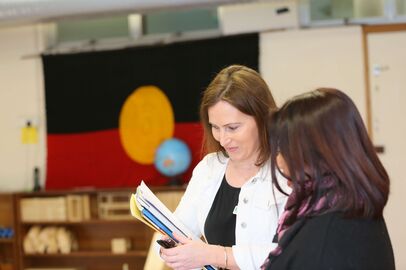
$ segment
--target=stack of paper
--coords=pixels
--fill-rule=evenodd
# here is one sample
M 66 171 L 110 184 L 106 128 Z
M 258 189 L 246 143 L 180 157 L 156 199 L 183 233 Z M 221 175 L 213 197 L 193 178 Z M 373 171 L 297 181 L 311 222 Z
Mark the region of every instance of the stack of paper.
M 136 218 L 144 223 L 156 231 L 168 236 L 178 243 L 179 242 L 173 235 L 174 232 L 187 238 L 200 241 L 202 240 L 191 233 L 176 217 L 153 193 L 146 185 L 143 181 L 137 188 L 136 193 L 131 195 L 130 206 L 131 214 Z M 208 270 L 215 270 L 216 268 L 212 266 L 204 266 Z

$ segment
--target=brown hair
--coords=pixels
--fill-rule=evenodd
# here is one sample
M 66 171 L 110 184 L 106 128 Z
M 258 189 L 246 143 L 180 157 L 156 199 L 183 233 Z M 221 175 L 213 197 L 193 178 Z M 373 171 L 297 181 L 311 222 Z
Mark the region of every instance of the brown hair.
M 203 153 L 217 152 L 221 151 L 227 157 L 225 149 L 221 146 L 219 142 L 214 139 L 208 117 L 208 109 L 220 101 L 226 101 L 243 113 L 254 117 L 258 129 L 260 145 L 260 149 L 257 164 L 259 166 L 264 164 L 270 158 L 269 135 L 269 129 L 268 128 L 270 112 L 276 109 L 276 105 L 269 88 L 266 83 L 256 71 L 247 67 L 239 65 L 232 65 L 220 71 L 212 81 L 204 92 L 200 107 L 200 117 L 204 130 Z
M 383 209 L 388 199 L 389 187 L 389 177 L 377 155 L 358 111 L 352 100 L 344 93 L 336 89 L 321 88 L 314 91 L 297 96 L 285 103 L 279 111 L 272 115 L 271 135 L 270 140 L 271 148 L 276 149 L 284 158 L 291 178 L 295 200 L 294 205 L 296 212 L 306 197 L 304 184 L 307 176 L 312 182 L 312 191 L 310 204 L 318 202 L 321 197 L 325 196 L 322 186 L 327 177 L 333 181 L 329 189 L 330 198 L 327 195 L 327 200 L 334 198 L 337 200 L 327 202 L 332 207 L 327 211 L 341 211 L 348 217 L 355 217 L 376 218 L 382 216 Z M 273 179 L 280 190 L 275 174 L 276 151 L 271 154 Z M 289 222 L 295 221 L 295 215 Z

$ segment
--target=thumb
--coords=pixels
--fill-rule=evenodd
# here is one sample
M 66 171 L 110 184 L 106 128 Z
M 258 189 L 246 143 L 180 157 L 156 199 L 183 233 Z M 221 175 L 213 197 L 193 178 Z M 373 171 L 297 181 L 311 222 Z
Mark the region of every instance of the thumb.
M 178 240 L 181 244 L 186 244 L 192 242 L 192 240 L 181 235 L 174 232 L 173 234 L 174 238 Z

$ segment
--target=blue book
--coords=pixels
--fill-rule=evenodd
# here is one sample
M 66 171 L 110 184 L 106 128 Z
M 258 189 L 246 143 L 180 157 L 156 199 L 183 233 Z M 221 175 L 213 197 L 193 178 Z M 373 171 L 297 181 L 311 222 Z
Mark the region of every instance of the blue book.
M 141 212 L 143 216 L 149 220 L 149 221 L 155 225 L 164 232 L 170 237 L 177 243 L 179 242 L 178 240 L 174 238 L 172 231 L 159 220 L 147 209 L 145 208 L 143 208 Z
M 166 220 L 160 220 L 164 222 L 164 224 L 168 224 L 172 226 L 174 226 L 172 227 L 178 231 L 176 232 L 186 237 L 187 237 L 187 234 L 184 232 L 177 226 L 167 217 L 161 212 L 159 208 L 158 208 L 151 202 L 144 198 L 140 198 L 145 202 L 145 206 L 143 207 L 151 207 L 147 209 L 152 211 L 150 211 L 151 213 L 155 212 L 157 213 L 156 217 L 160 217 Z

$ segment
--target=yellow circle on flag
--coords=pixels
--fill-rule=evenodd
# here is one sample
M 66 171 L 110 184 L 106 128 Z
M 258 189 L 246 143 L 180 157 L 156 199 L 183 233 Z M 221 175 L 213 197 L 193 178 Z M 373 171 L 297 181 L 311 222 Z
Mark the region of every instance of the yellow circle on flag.
M 172 137 L 174 132 L 174 115 L 171 104 L 169 100 L 162 90 L 155 86 L 143 86 L 136 89 L 126 100 L 120 112 L 119 127 L 120 140 L 128 156 L 133 160 L 142 164 L 152 164 L 154 161 L 154 157 L 156 149 L 164 140 Z

